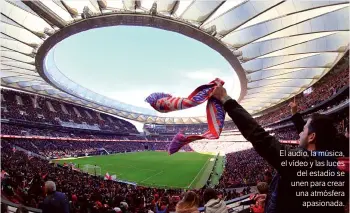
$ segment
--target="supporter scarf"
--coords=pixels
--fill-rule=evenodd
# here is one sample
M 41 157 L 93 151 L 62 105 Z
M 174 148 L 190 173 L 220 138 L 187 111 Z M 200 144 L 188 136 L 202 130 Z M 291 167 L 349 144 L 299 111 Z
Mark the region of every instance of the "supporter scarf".
M 154 109 L 160 112 L 165 113 L 189 108 L 194 107 L 198 105 L 203 103 L 208 100 L 206 108 L 207 119 L 208 125 L 208 130 L 204 134 L 200 135 L 185 135 L 180 131 L 173 139 L 169 147 L 168 152 L 170 155 L 178 151 L 185 145 L 196 140 L 205 139 L 218 139 L 221 133 L 222 129 L 224 125 L 225 116 L 225 112 L 222 105 L 219 100 L 210 97 L 212 93 L 216 87 L 224 85 L 224 81 L 217 78 L 208 84 L 197 87 L 187 98 L 173 97 L 169 94 L 159 93 L 154 93 L 148 96 L 145 101 L 151 105 Z

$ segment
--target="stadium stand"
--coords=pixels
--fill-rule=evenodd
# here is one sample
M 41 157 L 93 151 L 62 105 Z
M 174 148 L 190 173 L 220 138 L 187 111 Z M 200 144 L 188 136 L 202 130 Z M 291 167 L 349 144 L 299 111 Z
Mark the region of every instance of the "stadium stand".
M 12 90 L 2 90 L 1 106 L 2 118 L 7 119 L 11 119 L 21 121 L 27 121 L 51 124 L 56 125 L 96 130 L 109 130 L 115 132 L 119 132 L 138 133 L 137 128 L 128 121 L 94 111 L 89 109 L 85 109 L 79 106 L 65 103 L 60 101 L 37 96 Z
M 199 134 L 206 130 L 206 125 L 153 125 L 149 124 L 144 126 L 151 134 L 146 136 L 135 134 L 136 128 L 127 121 L 77 106 L 38 96 L 34 96 L 16 91 L 2 89 L 2 118 L 1 135 L 5 135 L 26 137 L 28 138 L 2 138 L 2 169 L 8 174 L 3 180 L 3 195 L 14 203 L 20 203 L 31 207 L 40 208 L 43 197 L 40 186 L 48 179 L 55 181 L 59 190 L 65 193 L 71 202 L 70 207 L 72 212 L 84 212 L 90 209 L 96 212 L 104 212 L 116 206 L 122 201 L 127 201 L 131 212 L 140 212 L 155 208 L 156 201 L 160 201 L 163 206 L 169 205 L 169 210 L 175 210 L 175 206 L 182 194 L 182 190 L 173 189 L 167 190 L 143 187 L 131 188 L 126 184 L 107 181 L 75 171 L 70 167 L 65 167 L 49 164 L 49 159 L 73 156 L 95 155 L 125 152 L 145 150 L 145 145 L 150 150 L 166 150 L 169 143 L 174 135 L 179 131 L 183 131 L 188 134 Z M 267 181 L 266 174 L 274 175 L 274 170 L 252 149 L 250 144 L 241 136 L 232 122 L 227 122 L 221 138 L 215 141 L 204 140 L 195 142 L 183 149 L 187 151 L 195 150 L 200 152 L 215 151 L 225 153 L 225 169 L 216 188 L 220 195 L 227 201 L 250 193 L 249 187 L 240 192 L 231 188 L 253 186 L 262 181 Z M 299 110 L 306 110 L 321 101 L 330 100 L 338 91 L 348 86 L 347 69 L 335 74 L 331 73 L 315 86 L 313 92 L 306 97 L 312 97 L 312 101 L 303 102 L 303 98 L 297 97 L 297 102 L 302 103 Z M 269 125 L 271 133 L 281 140 L 297 140 L 298 136 L 288 119 L 283 122 L 278 122 L 289 116 L 289 109 L 285 104 L 283 108 L 273 112 L 259 118 L 260 124 Z M 348 118 L 348 110 L 338 110 L 342 108 L 348 109 L 348 96 L 343 94 L 342 98 L 320 108 L 316 112 L 332 114 L 336 121 L 339 132 L 344 133 L 347 128 Z M 12 149 L 18 147 L 43 156 L 44 159 L 30 156 L 25 152 Z M 312 95 L 330 86 L 334 88 L 320 96 Z M 29 138 L 34 136 L 46 136 L 54 139 L 48 140 Z M 98 140 L 119 140 L 112 143 Z M 196 190 L 201 197 L 204 190 Z M 128 131 L 120 134 L 120 129 Z M 88 139 L 94 141 L 75 141 Z M 63 122 L 68 122 L 73 125 L 67 125 Z M 55 138 L 66 138 L 63 141 Z M 81 182 L 89 183 L 89 187 Z M 201 206 L 205 202 L 201 198 Z M 103 121 L 98 123 L 93 121 Z M 81 126 L 76 124 L 85 124 Z
M 2 168 L 6 170 L 8 177 L 3 179 L 3 195 L 11 201 L 15 203 L 19 203 L 36 208 L 40 208 L 40 204 L 43 200 L 42 185 L 44 181 L 49 179 L 55 181 L 57 185 L 57 190 L 66 193 L 71 203 L 71 212 L 87 212 L 87 209 L 91 209 L 96 212 L 102 212 L 118 205 L 122 201 L 126 201 L 129 205 L 131 212 L 139 212 L 140 209 L 154 209 L 154 206 L 159 199 L 165 205 L 169 205 L 169 209 L 174 210 L 176 204 L 179 200 L 179 196 L 182 194 L 182 190 L 174 190 L 154 189 L 143 187 L 131 187 L 126 184 L 103 180 L 99 177 L 95 177 L 75 171 L 72 167 L 63 167 L 53 164 L 49 164 L 47 160 L 29 156 L 24 152 L 13 149 L 13 141 L 2 140 Z M 219 194 L 227 199 L 231 199 L 243 195 L 243 191 L 239 194 L 234 190 L 218 190 Z M 198 195 L 204 192 L 202 190 L 197 190 Z M 250 191 L 244 190 L 244 195 Z
M 122 25 L 151 27 L 178 33 L 201 42 L 219 53 L 237 73 L 241 87 L 240 100 L 245 109 L 256 114 L 258 123 L 282 143 L 297 146 L 299 137 L 291 120 L 289 103 L 294 100 L 298 105 L 300 114 L 307 120 L 313 113 L 327 114 L 333 119 L 339 134 L 349 135 L 349 49 L 348 1 L 213 1 L 209 3 L 204 1 L 111 1 L 101 0 L 79 1 L 18 1 L 4 0 L 1 4 L 1 53 L 2 76 L 1 74 L 1 104 L 1 212 L 26 212 L 24 205 L 31 212 L 42 212 L 45 196 L 44 182 L 50 180 L 56 182 L 57 190 L 67 195 L 70 213 L 109 213 L 114 212 L 133 213 L 174 212 L 179 206 L 180 200 L 185 197 L 195 212 L 210 212 L 203 206 L 213 200 L 219 199 L 220 206 L 226 208 L 231 212 L 264 212 L 241 206 L 241 202 L 256 198 L 255 193 L 250 197 L 256 186 L 270 184 L 275 171 L 253 148 L 242 135 L 232 121 L 226 121 L 220 138 L 216 140 L 206 140 L 196 141 L 183 147 L 181 151 L 211 153 L 223 156 L 224 164 L 223 174 L 215 173 L 216 157 L 209 179 L 203 188 L 186 193 L 184 189 L 139 186 L 129 183 L 106 180 L 99 176 L 82 173 L 78 165 L 70 164 L 60 165 L 52 163 L 53 159 L 153 150 L 166 151 L 175 134 L 179 132 L 191 135 L 203 134 L 208 128 L 201 118 L 180 118 L 181 122 L 170 121 L 177 124 L 155 124 L 157 116 L 143 114 L 134 106 L 117 102 L 74 83 L 67 77 L 58 75 L 59 68 L 52 62 L 50 68 L 46 62 L 53 58 L 47 57 L 55 45 L 74 34 L 93 29 Z M 98 110 L 106 111 L 128 118 L 138 118 L 144 122 L 144 134 L 140 134 L 134 125 L 119 117 L 104 113 Z M 212 178 L 220 179 L 214 190 L 206 190 Z M 88 45 L 83 51 L 95 52 Z M 132 57 L 136 63 L 142 64 L 142 60 Z M 245 95 L 253 99 L 246 101 Z
M 309 110 L 314 107 L 318 104 L 336 95 L 340 90 L 348 95 L 348 91 L 344 91 L 344 89 L 349 87 L 349 69 L 348 52 L 337 66 L 319 81 L 314 85 L 312 87 L 312 92 L 309 94 L 300 94 L 295 97 L 297 103 L 299 103 L 299 111 L 303 112 L 304 111 Z M 290 111 L 288 105 L 290 101 L 286 101 L 281 104 L 275 107 L 273 111 L 265 114 L 257 119 L 261 125 L 265 125 L 272 124 L 279 121 L 284 119 L 290 116 Z

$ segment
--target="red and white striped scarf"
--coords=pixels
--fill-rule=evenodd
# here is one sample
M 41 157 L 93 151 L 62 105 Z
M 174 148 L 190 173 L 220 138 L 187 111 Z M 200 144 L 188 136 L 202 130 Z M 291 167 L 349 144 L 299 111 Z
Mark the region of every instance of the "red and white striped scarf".
M 204 134 L 200 135 L 185 135 L 181 132 L 176 135 L 173 139 L 169 147 L 168 152 L 170 154 L 176 153 L 178 151 L 185 145 L 193 141 L 203 139 L 218 139 L 220 135 L 224 125 L 225 116 L 225 112 L 222 105 L 220 101 L 212 97 L 211 96 L 216 87 L 224 85 L 224 81 L 220 79 L 216 78 L 216 79 L 207 84 L 198 87 L 186 98 L 177 97 L 173 97 L 169 94 L 159 93 L 154 93 L 147 97 L 145 101 L 151 105 L 154 109 L 160 112 L 165 113 L 180 110 L 191 108 L 203 103 L 208 100 L 206 108 L 207 119 L 208 125 L 208 130 Z

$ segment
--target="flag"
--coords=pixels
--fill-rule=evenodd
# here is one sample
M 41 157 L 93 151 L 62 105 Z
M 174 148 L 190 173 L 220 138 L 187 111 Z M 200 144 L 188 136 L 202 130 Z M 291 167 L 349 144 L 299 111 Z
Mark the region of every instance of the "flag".
M 71 166 L 72 170 L 76 171 L 80 171 L 81 170 L 77 168 L 73 165 Z
M 145 101 L 150 104 L 153 108 L 159 112 L 164 113 L 191 108 L 203 103 L 208 100 L 206 110 L 208 125 L 208 130 L 204 134 L 200 135 L 184 135 L 183 132 L 179 132 L 173 139 L 169 147 L 168 152 L 170 154 L 176 153 L 185 145 L 193 141 L 203 139 L 218 139 L 220 135 L 224 125 L 225 116 L 225 112 L 222 105 L 220 101 L 212 97 L 211 96 L 216 87 L 224 85 L 224 81 L 217 78 L 208 84 L 202 85 L 195 89 L 188 97 L 184 98 L 177 97 L 173 97 L 169 94 L 159 93 L 154 93 L 148 96 Z
M 116 180 L 116 175 L 109 175 L 109 173 L 107 172 L 104 177 L 104 180 L 114 180 L 112 181 Z

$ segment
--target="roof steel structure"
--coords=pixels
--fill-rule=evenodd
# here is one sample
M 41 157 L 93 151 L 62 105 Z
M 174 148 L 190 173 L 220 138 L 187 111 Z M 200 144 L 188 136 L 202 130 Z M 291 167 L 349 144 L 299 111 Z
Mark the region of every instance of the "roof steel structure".
M 206 117 L 175 118 L 155 116 L 154 112 L 109 99 L 86 89 L 63 77 L 55 66 L 46 67 L 44 61 L 50 59 L 49 51 L 59 41 L 73 34 L 96 27 L 119 25 L 151 26 L 180 33 L 198 40 L 219 52 L 232 66 L 237 73 L 241 83 L 240 103 L 251 113 L 255 114 L 291 98 L 311 86 L 326 74 L 347 51 L 349 43 L 349 1 L 323 0 L 319 1 L 281 0 L 251 1 L 247 0 L 227 1 L 214 1 L 190 0 L 186 1 L 166 0 L 78 0 L 8 1 L 1 1 L 1 85 L 62 100 L 141 122 L 165 124 L 185 124 L 206 123 Z

